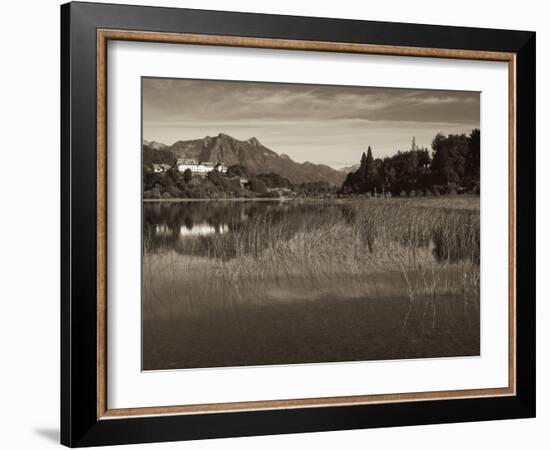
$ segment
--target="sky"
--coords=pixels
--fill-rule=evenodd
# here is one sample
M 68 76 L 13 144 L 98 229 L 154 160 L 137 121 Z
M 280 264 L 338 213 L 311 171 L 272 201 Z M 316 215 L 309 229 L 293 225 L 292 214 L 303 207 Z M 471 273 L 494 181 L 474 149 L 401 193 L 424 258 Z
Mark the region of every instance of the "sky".
M 179 140 L 191 140 L 224 133 L 242 141 L 255 136 L 263 145 L 280 154 L 286 154 L 298 162 L 308 161 L 340 168 L 357 164 L 363 151 L 370 145 L 375 158 L 389 156 L 400 150 L 410 150 L 413 135 L 418 146 L 430 147 L 435 134 L 467 133 L 480 126 L 480 92 L 424 90 L 368 87 L 205 80 L 142 78 L 143 139 L 156 141 L 169 145 Z

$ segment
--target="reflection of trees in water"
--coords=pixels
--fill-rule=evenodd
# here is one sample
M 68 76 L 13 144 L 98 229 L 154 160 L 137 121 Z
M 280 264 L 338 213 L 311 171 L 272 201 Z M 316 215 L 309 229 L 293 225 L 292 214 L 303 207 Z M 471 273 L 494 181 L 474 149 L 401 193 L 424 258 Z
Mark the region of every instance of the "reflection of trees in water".
M 184 218 L 183 222 L 185 226 L 188 230 L 191 230 L 193 227 L 194 222 L 193 221 L 192 217 L 188 215 L 187 214 Z
M 239 254 L 258 254 L 274 242 L 288 241 L 299 232 L 307 232 L 337 224 L 341 224 L 359 231 L 363 242 L 372 253 L 375 245 L 386 245 L 388 237 L 411 249 L 433 247 L 432 253 L 437 261 L 456 262 L 465 258 L 479 264 L 479 213 L 467 211 L 424 211 L 420 208 L 408 211 L 409 218 L 393 208 L 365 209 L 364 203 L 358 206 L 350 203 L 266 202 L 213 202 L 147 203 L 143 205 L 144 251 L 153 253 L 173 250 L 181 254 L 230 259 Z M 423 218 L 421 223 L 411 224 L 419 217 Z
M 143 214 L 144 249 L 148 252 L 174 250 L 179 253 L 193 255 L 221 257 L 225 259 L 235 257 L 238 244 L 240 252 L 260 251 L 269 244 L 269 239 L 259 236 L 259 229 L 272 231 L 276 238 L 287 240 L 292 238 L 298 230 L 309 229 L 321 226 L 331 221 L 340 221 L 343 217 L 343 205 L 322 205 L 302 203 L 260 202 L 184 202 L 180 203 L 144 203 Z M 182 233 L 182 227 L 190 232 Z

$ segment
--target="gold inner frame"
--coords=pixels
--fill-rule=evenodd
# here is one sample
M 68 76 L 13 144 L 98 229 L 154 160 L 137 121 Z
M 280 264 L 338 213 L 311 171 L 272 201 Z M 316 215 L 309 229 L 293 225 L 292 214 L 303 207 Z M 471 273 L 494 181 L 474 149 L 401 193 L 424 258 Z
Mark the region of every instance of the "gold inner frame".
M 332 42 L 255 38 L 231 36 L 165 33 L 107 29 L 97 29 L 97 36 L 97 242 L 97 419 L 109 419 L 132 416 L 147 416 L 173 414 L 189 414 L 274 409 L 281 409 L 430 400 L 439 400 L 481 397 L 512 396 L 516 394 L 516 264 L 515 260 L 516 244 L 515 132 L 516 126 L 515 90 L 516 78 L 516 53 L 433 48 L 427 48 Z M 107 44 L 109 40 L 169 43 L 315 51 L 388 55 L 399 56 L 483 60 L 507 62 L 509 77 L 509 149 L 509 220 L 508 224 L 509 266 L 509 340 L 508 344 L 509 352 L 508 387 L 499 388 L 437 391 L 295 399 L 253 401 L 191 405 L 157 406 L 130 408 L 109 409 L 107 402 L 107 294 L 106 288 L 107 276 L 107 175 Z

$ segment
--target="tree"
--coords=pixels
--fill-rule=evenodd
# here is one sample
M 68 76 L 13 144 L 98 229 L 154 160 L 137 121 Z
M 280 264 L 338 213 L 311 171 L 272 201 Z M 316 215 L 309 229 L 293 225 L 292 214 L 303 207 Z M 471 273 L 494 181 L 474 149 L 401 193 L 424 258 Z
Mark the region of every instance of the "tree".
M 365 172 L 363 175 L 363 185 L 364 187 L 363 192 L 371 192 L 375 190 L 378 186 L 378 176 L 375 163 L 373 156 L 371 147 L 369 145 L 368 147 L 365 164 Z
M 171 185 L 167 187 L 166 192 L 168 192 L 172 198 L 177 198 L 181 197 L 181 192 L 175 185 Z
M 433 152 L 432 171 L 433 184 L 449 185 L 449 184 L 462 183 L 464 175 L 466 157 L 468 150 L 468 139 L 466 135 L 451 135 L 445 136 L 440 133 L 434 138 L 432 145 Z
M 219 186 L 223 185 L 222 178 L 218 172 L 214 171 L 210 171 L 209 173 L 208 171 L 206 178 L 214 184 L 214 185 Z
M 161 189 L 160 185 L 157 184 L 153 187 L 152 192 L 152 198 L 161 198 Z
M 267 188 L 264 182 L 257 178 L 251 178 L 248 182 L 248 188 L 252 191 L 261 194 L 263 194 L 267 192 Z
M 419 189 L 418 185 L 420 172 L 419 171 L 419 155 L 417 150 L 404 151 L 406 152 L 399 151 L 387 160 L 385 166 L 385 171 L 392 173 L 392 182 L 384 188 L 395 195 L 400 195 L 402 191 L 408 194 L 412 192 L 411 191 Z
M 339 192 L 344 194 L 351 193 L 364 193 L 371 192 L 380 187 L 380 182 L 378 174 L 378 168 L 381 164 L 380 160 L 375 161 L 373 157 L 371 146 L 368 146 L 367 153 L 363 153 L 361 157 L 360 165 L 357 171 L 349 173 L 346 178 L 342 187 Z
M 338 192 L 341 194 L 351 194 L 359 192 L 359 186 L 358 179 L 359 181 L 358 172 L 349 172 L 346 177 L 342 186 Z
M 243 178 L 247 178 L 250 176 L 246 167 L 241 165 L 232 165 L 228 167 L 227 174 L 229 176 L 238 176 Z
M 387 157 L 382 160 L 379 171 L 381 183 L 381 188 L 385 191 L 392 192 L 392 186 L 394 186 L 396 181 L 396 172 L 395 168 L 393 164 L 393 158 Z
M 357 174 L 362 178 L 364 178 L 367 171 L 367 157 L 365 153 L 363 151 L 360 162 L 360 166 L 358 170 L 357 169 Z
M 296 187 L 297 192 L 306 195 L 320 195 L 332 193 L 336 190 L 326 181 L 317 181 L 315 182 L 310 182 L 302 183 Z
M 417 150 L 418 162 L 418 166 L 417 181 L 415 189 L 420 190 L 425 194 L 429 191 L 431 184 L 431 163 L 432 163 L 430 154 L 427 148 L 422 148 Z
M 183 178 L 186 184 L 189 184 L 192 179 L 192 172 L 188 167 L 183 173 Z
M 277 173 L 272 172 L 270 173 L 260 174 L 255 177 L 264 182 L 268 188 L 283 188 L 292 189 L 293 185 L 287 178 L 283 177 Z
M 422 169 L 429 169 L 431 165 L 431 157 L 429 152 L 427 148 L 422 148 L 417 150 L 418 164 L 419 168 Z
M 480 177 L 480 129 L 473 129 L 468 138 L 468 150 L 465 163 L 464 185 L 470 189 L 474 189 L 479 187 Z

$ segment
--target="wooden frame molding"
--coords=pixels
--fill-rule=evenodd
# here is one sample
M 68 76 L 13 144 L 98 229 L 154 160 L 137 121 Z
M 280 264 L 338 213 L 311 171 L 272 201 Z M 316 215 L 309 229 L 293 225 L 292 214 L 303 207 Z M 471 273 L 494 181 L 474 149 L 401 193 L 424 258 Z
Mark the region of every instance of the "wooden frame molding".
M 322 41 L 307 41 L 284 39 L 256 38 L 233 36 L 174 33 L 164 33 L 140 31 L 105 29 L 97 29 L 98 43 L 113 40 L 182 44 L 240 47 L 274 49 L 298 50 L 332 52 L 388 55 L 418 57 L 427 57 L 480 60 L 501 61 L 510 62 L 516 54 L 507 52 L 500 52 L 435 48 L 395 46 L 368 44 L 345 43 Z
M 102 420 L 136 416 L 144 416 L 244 411 L 366 404 L 489 397 L 512 396 L 516 393 L 516 167 L 516 53 L 503 52 L 396 46 L 279 39 L 256 38 L 194 34 L 167 33 L 106 29 L 97 29 L 97 224 L 97 418 Z M 509 386 L 501 388 L 403 393 L 391 394 L 241 402 L 116 409 L 109 409 L 107 401 L 107 280 L 107 124 L 107 44 L 109 40 L 189 44 L 333 52 L 339 52 L 386 55 L 499 61 L 508 63 L 509 81 L 509 291 Z
M 61 68 L 60 111 L 61 173 L 60 262 L 60 376 L 60 443 L 74 447 L 313 432 L 526 418 L 536 417 L 536 270 L 536 152 L 536 32 L 526 31 L 265 14 L 80 2 L 60 5 Z M 170 406 L 114 409 L 108 405 L 107 328 L 107 240 L 108 234 L 107 159 L 107 70 L 108 42 L 115 40 L 175 44 L 223 46 L 344 53 L 496 61 L 506 63 L 509 70 L 509 155 L 508 230 L 509 264 L 508 383 L 496 389 L 396 393 L 392 394 Z M 505 158 L 505 148 L 498 151 Z

